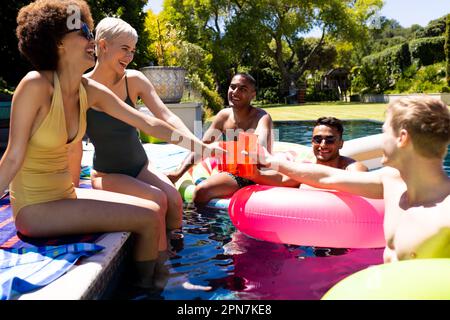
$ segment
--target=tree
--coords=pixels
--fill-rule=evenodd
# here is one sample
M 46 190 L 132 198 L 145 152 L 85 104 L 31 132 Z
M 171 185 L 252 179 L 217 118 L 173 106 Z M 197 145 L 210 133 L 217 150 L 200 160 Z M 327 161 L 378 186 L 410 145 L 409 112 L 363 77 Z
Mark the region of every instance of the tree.
M 213 112 L 218 112 L 223 106 L 223 100 L 217 93 L 214 80 L 210 67 L 212 55 L 198 45 L 183 40 L 178 30 L 168 21 L 167 16 L 163 13 L 155 14 L 150 9 L 147 13 L 145 25 L 148 32 L 150 41 L 149 52 L 154 55 L 154 60 L 158 65 L 169 66 L 183 66 L 187 71 L 187 76 L 193 88 L 201 94 L 205 103 L 205 108 L 209 109 Z
M 146 14 L 145 26 L 149 41 L 148 50 L 151 60 L 161 66 L 170 66 L 177 65 L 176 57 L 181 41 L 178 36 L 177 31 L 164 17 L 154 13 L 149 9 Z
M 446 26 L 445 43 L 444 48 L 446 60 L 446 78 L 447 86 L 450 87 L 450 14 L 448 14 L 446 20 Z
M 443 36 L 445 32 L 446 28 L 446 15 L 443 16 L 437 19 L 430 21 L 425 28 L 423 28 L 417 32 L 417 37 L 419 38 L 432 37 Z
M 388 48 L 405 42 L 414 37 L 414 32 L 411 30 L 419 30 L 421 27 L 417 25 L 413 25 L 410 29 L 404 28 L 394 19 L 390 19 L 384 16 L 380 16 L 373 20 L 369 26 L 369 32 L 368 37 L 361 48 L 360 56 L 365 56 L 376 52 L 380 52 Z
M 164 9 L 160 15 L 174 26 L 179 33 L 179 37 L 188 42 L 197 45 L 211 55 L 210 66 L 214 73 L 214 88 L 209 88 L 220 92 L 223 98 L 227 97 L 225 93 L 230 79 L 235 70 L 236 66 L 235 59 L 233 59 L 234 46 L 242 43 L 237 37 L 231 44 L 223 37 L 226 33 L 225 27 L 228 23 L 230 6 L 228 0 L 208 0 L 204 1 L 192 0 L 164 0 Z
M 324 43 L 326 38 L 341 39 L 356 41 L 364 39 L 367 33 L 366 21 L 375 14 L 382 4 L 382 0 L 323 0 L 319 1 L 277 0 L 212 0 L 206 1 L 184 0 L 165 0 L 164 7 L 174 25 L 182 31 L 185 40 L 198 44 L 213 55 L 212 65 L 216 74 L 218 86 L 238 68 L 244 66 L 257 69 L 259 63 L 267 59 L 272 60 L 274 66 L 280 74 L 281 83 L 280 90 L 281 94 L 286 94 L 292 82 L 296 83 L 303 75 L 311 58 Z M 303 56 L 299 57 L 296 48 L 299 41 L 314 28 L 322 29 L 322 35 L 316 45 Z
M 118 0 L 114 1 L 102 0 L 87 0 L 95 23 L 97 23 L 105 17 L 111 16 L 123 19 L 136 29 L 139 39 L 136 48 L 136 53 L 133 61 L 131 65 L 133 67 L 140 67 L 148 65 L 151 59 L 148 49 L 149 39 L 148 34 L 145 28 L 145 19 L 146 15 L 143 11 L 143 8 L 147 2 L 146 0 Z
M 17 0 L 15 1 L 5 1 L 2 5 L 0 20 L 0 29 L 3 33 L 1 38 L 0 47 L 0 60 L 4 62 L 0 72 L 0 77 L 6 81 L 8 87 L 15 87 L 23 76 L 29 71 L 32 70 L 32 66 L 22 57 L 18 50 L 18 43 L 15 30 L 17 26 L 16 19 L 19 9 L 33 1 L 31 0 Z M 114 16 L 122 18 L 133 26 L 137 30 L 139 37 L 135 58 L 133 63 L 134 67 L 147 65 L 150 59 L 147 49 L 149 40 L 144 27 L 144 23 L 145 15 L 142 9 L 147 2 L 146 0 L 119 0 L 115 1 L 97 0 L 88 0 L 95 23 L 97 23 L 103 18 L 107 16 Z
M 0 59 L 3 63 L 1 68 L 0 78 L 3 78 L 6 84 L 0 86 L 15 87 L 23 76 L 32 69 L 31 65 L 20 55 L 18 48 L 18 41 L 16 35 L 16 28 L 17 26 L 16 19 L 19 9 L 31 2 L 31 0 L 19 1 L 7 1 L 2 4 L 2 13 L 0 16 L 0 30 L 2 31 L 2 35 L 0 45 Z

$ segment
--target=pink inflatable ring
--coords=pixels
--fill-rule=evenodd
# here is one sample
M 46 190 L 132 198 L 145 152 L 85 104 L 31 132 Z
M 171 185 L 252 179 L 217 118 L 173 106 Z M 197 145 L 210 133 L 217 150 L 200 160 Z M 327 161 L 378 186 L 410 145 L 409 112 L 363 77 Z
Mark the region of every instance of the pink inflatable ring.
M 228 209 L 231 220 L 237 229 L 249 236 L 271 242 L 310 246 L 342 248 L 376 248 L 385 246 L 383 227 L 384 207 L 384 201 L 380 199 L 369 199 L 347 193 L 326 190 L 306 189 L 252 185 L 244 188 L 236 192 L 232 197 Z

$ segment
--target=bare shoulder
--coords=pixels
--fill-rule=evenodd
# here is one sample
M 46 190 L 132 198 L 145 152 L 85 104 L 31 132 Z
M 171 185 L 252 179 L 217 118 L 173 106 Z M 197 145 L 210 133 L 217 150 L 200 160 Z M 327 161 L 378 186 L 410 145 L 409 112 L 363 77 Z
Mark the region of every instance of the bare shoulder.
M 380 179 L 384 186 L 388 188 L 392 187 L 396 188 L 398 187 L 398 183 L 404 184 L 404 182 L 398 170 L 394 168 L 389 166 L 385 166 L 378 170 L 377 170 L 371 172 L 377 172 Z
M 272 119 L 269 113 L 262 109 L 257 107 L 254 107 L 254 110 L 253 117 L 257 122 L 258 123 L 263 123 L 268 124 L 272 123 Z
M 257 107 L 253 107 L 255 111 L 258 116 L 258 117 L 262 117 L 267 116 L 270 118 L 270 114 L 266 111 L 264 109 Z
M 86 91 L 88 100 L 88 104 L 90 107 L 94 107 L 95 110 L 103 99 L 107 96 L 109 96 L 108 93 L 112 96 L 115 96 L 106 86 L 90 78 L 89 78 L 85 75 L 84 74 L 81 81 Z
M 143 78 L 147 79 L 147 78 L 141 71 L 133 69 L 126 69 L 126 74 L 128 79 L 137 79 L 135 78 L 143 79 Z
M 48 71 L 30 71 L 24 76 L 20 82 L 20 85 L 25 86 L 29 88 L 36 88 L 41 90 L 44 89 L 52 89 L 53 87 L 53 75 Z
M 141 71 L 132 69 L 127 69 L 126 72 L 127 81 L 130 83 L 135 84 L 144 83 L 149 84 L 150 82 L 148 79 Z
M 231 107 L 227 107 L 222 109 L 217 113 L 216 117 L 229 117 L 231 114 L 232 109 Z
M 154 92 L 155 92 L 154 86 L 151 82 L 141 71 L 132 69 L 127 69 L 126 72 L 126 78 L 129 90 L 130 90 L 139 96 L 145 93 Z
M 227 121 L 230 119 L 231 113 L 231 108 L 227 108 L 220 110 L 214 117 L 211 124 L 210 129 L 214 129 L 218 130 L 223 131 L 225 126 L 226 126 Z
M 368 170 L 368 168 L 362 163 L 351 158 L 342 156 L 342 161 L 343 159 L 345 169 L 349 171 L 356 171 L 367 172 Z
M 23 77 L 18 86 L 15 92 L 14 97 L 16 99 L 22 95 L 25 95 L 29 97 L 32 97 L 34 102 L 38 102 L 47 99 L 52 96 L 53 92 L 53 76 L 51 72 L 47 71 L 30 71 Z
M 23 80 L 30 81 L 42 81 L 47 80 L 48 83 L 49 77 L 51 77 L 51 73 L 48 71 L 29 71 L 23 78 Z
M 392 167 L 388 166 L 385 166 L 378 170 L 380 173 L 382 177 L 389 178 L 401 178 L 400 173 L 398 170 Z
M 107 89 L 109 90 L 106 86 L 99 82 L 91 78 L 90 79 L 86 73 L 84 76 L 83 74 L 82 81 L 81 79 L 83 85 L 88 92 L 89 94 L 89 91 L 93 91 L 93 94 L 95 91 Z
M 448 194 L 445 198 L 443 202 L 444 208 L 447 210 L 444 212 L 450 213 L 450 194 Z
M 222 122 L 228 120 L 232 114 L 232 109 L 230 108 L 224 108 L 218 112 L 214 118 L 213 122 Z
M 446 185 L 444 187 L 447 191 L 446 190 L 447 196 L 446 194 L 444 201 L 443 200 L 444 209 L 445 207 L 447 213 L 448 213 L 450 213 L 450 178 L 449 178 Z M 450 214 L 449 214 L 449 218 L 450 218 Z
M 254 124 L 253 124 L 257 132 L 261 133 L 261 130 L 265 130 L 264 131 L 271 136 L 269 131 L 273 129 L 273 121 L 270 115 L 265 111 L 261 109 L 259 109 L 257 114 L 254 118 Z
M 263 123 L 265 125 L 269 127 L 273 126 L 273 121 L 269 113 L 264 110 L 260 108 L 256 108 L 257 110 L 257 118 L 259 123 Z

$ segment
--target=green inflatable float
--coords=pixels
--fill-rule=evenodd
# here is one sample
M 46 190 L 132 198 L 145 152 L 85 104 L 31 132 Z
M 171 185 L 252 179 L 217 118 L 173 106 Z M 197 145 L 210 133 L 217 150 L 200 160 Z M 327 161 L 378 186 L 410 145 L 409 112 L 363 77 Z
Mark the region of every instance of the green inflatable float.
M 322 298 L 324 300 L 450 300 L 450 259 L 437 258 L 435 259 L 425 259 L 409 260 L 373 266 L 355 273 L 342 280 L 329 290 Z

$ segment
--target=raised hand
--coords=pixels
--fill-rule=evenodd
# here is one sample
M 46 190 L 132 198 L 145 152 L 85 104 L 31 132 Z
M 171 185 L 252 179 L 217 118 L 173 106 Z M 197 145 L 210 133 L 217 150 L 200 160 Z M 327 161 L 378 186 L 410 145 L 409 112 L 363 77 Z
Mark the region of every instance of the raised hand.
M 175 183 L 181 178 L 182 174 L 179 173 L 181 172 L 176 171 L 172 172 L 166 173 L 166 175 L 172 183 L 176 184 Z
M 226 150 L 221 147 L 220 148 L 219 142 L 213 142 L 209 144 L 204 144 L 201 157 L 204 159 L 208 157 L 220 157 L 225 153 L 226 155 L 227 151 Z
M 249 153 L 249 156 L 253 162 L 263 167 L 270 167 L 271 163 L 274 158 L 274 156 L 263 146 L 258 145 L 257 152 L 255 153 Z

